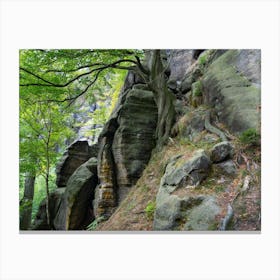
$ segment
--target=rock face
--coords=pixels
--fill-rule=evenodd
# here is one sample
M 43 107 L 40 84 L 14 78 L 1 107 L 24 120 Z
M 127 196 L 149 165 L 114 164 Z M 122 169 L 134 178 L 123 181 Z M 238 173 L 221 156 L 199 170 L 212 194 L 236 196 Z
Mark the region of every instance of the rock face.
M 53 191 L 55 192 L 50 193 L 50 201 L 49 205 L 50 213 L 50 220 L 51 226 L 49 226 L 47 222 L 46 207 L 46 199 L 42 200 L 41 202 L 32 227 L 33 230 L 49 230 L 53 228 L 54 228 L 53 221 L 55 217 L 60 206 L 65 188 L 60 188 Z
M 157 115 L 157 108 L 154 102 L 152 91 L 134 88 L 127 94 L 126 100 L 121 109 L 118 118 L 118 122 L 119 126 L 115 133 L 113 142 L 112 149 L 116 170 L 117 182 L 119 190 L 119 201 L 123 199 L 123 197 L 131 186 L 135 184 L 140 177 L 144 169 L 150 158 L 151 151 L 155 145 L 155 134 Z
M 172 50 L 168 51 L 168 61 L 170 74 L 168 82 L 168 85 L 170 89 L 175 90 L 179 88 L 181 84 L 184 77 L 189 70 L 190 67 L 195 60 L 194 61 L 195 53 L 196 55 L 195 50 L 183 50 L 177 49 L 179 50 Z
M 87 141 L 76 141 L 70 145 L 65 152 L 62 157 L 56 169 L 57 176 L 56 183 L 59 188 L 67 186 L 66 185 L 68 180 L 75 170 L 82 164 L 87 161 L 90 157 L 90 151 L 89 146 Z
M 224 141 L 217 144 L 211 149 L 210 153 L 211 153 L 210 157 L 212 162 L 217 163 L 223 161 L 232 157 L 234 152 L 234 148 L 231 143 L 227 141 Z
M 125 197 L 131 186 L 133 186 L 140 177 L 144 169 L 150 158 L 151 152 L 155 145 L 155 131 L 157 120 L 157 108 L 155 104 L 152 92 L 148 90 L 144 85 L 137 84 L 123 92 L 120 95 L 118 104 L 104 128 L 99 139 L 100 145 L 98 174 L 100 183 L 96 191 L 94 206 L 96 216 L 110 216 L 116 207 Z
M 260 122 L 260 114 L 259 110 L 260 104 L 260 54 L 261 56 L 260 50 L 228 50 L 209 65 L 204 74 L 202 80 L 204 91 L 204 102 L 214 108 L 221 122 L 227 125 L 232 133 L 240 133 L 250 128 L 259 128 Z
M 217 223 L 215 219 L 216 215 L 218 215 L 221 211 L 220 207 L 219 207 L 215 198 L 211 196 L 206 196 L 198 206 L 189 211 L 187 209 L 187 213 L 188 221 L 185 223 L 184 230 L 193 230 L 200 231 L 211 230 L 215 230 L 216 228 Z
M 163 177 L 161 183 L 163 188 L 167 189 L 170 194 L 172 192 L 181 185 L 189 185 L 193 186 L 197 185 L 206 177 L 211 165 L 209 158 L 203 150 L 197 150 L 191 159 L 183 155 L 176 156 L 167 166 Z
M 156 201 L 156 208 L 154 218 L 154 230 L 205 230 L 210 230 L 215 222 L 215 217 L 219 212 L 220 210 L 214 197 L 208 196 L 189 196 L 184 193 L 184 188 L 192 188 L 198 185 L 206 177 L 210 170 L 211 163 L 209 158 L 203 150 L 198 150 L 191 158 L 187 155 L 180 155 L 170 160 L 166 168 L 165 173 L 161 180 L 160 186 Z M 206 216 L 207 209 L 209 211 Z
M 92 205 L 92 201 L 94 198 L 94 191 L 98 181 L 97 176 L 97 159 L 93 157 L 89 159 L 86 163 L 82 164 L 72 175 L 69 179 L 64 193 L 62 197 L 61 203 L 54 220 L 54 225 L 55 229 L 60 230 L 74 230 L 83 229 L 87 225 L 94 219 Z

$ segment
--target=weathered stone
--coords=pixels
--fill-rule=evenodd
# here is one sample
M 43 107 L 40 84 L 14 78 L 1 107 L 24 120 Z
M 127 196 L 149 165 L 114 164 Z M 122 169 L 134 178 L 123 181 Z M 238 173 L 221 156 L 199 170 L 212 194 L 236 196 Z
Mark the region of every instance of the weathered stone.
M 127 94 L 126 101 L 122 107 L 119 114 L 118 121 L 119 126 L 114 136 L 112 147 L 112 151 L 116 169 L 118 189 L 130 187 L 137 181 L 150 158 L 151 151 L 155 146 L 155 132 L 157 120 L 157 108 L 155 104 L 152 92 L 144 90 L 134 89 Z
M 160 196 L 162 197 L 157 199 L 156 209 L 154 217 L 153 229 L 156 230 L 171 230 L 177 227 L 177 222 L 181 217 L 181 199 L 174 195 L 168 195 L 165 193 Z
M 218 229 L 218 224 L 215 218 L 221 211 L 221 209 L 218 205 L 216 199 L 213 197 L 209 196 L 204 199 L 201 204 L 196 207 L 195 207 L 189 211 L 186 216 L 187 221 L 183 229 L 188 231 L 191 230 L 199 231 L 216 230 Z
M 234 175 L 236 172 L 236 166 L 232 160 L 228 160 L 217 164 L 216 166 L 220 169 L 222 170 L 222 172 L 226 173 L 228 175 Z
M 181 50 L 177 49 L 179 50 L 170 50 L 168 54 L 168 62 L 170 70 L 170 74 L 168 82 L 168 86 L 173 90 L 178 90 L 184 77 L 189 70 L 189 68 L 194 61 L 193 54 L 194 56 L 194 50 Z
M 183 155 L 178 155 L 170 159 L 166 167 L 164 175 L 161 180 L 159 189 L 156 200 L 156 207 L 153 226 L 154 230 L 172 230 L 181 229 L 185 222 L 186 218 L 190 215 L 190 211 L 195 207 L 203 202 L 206 197 L 202 196 L 194 196 L 190 197 L 185 195 L 182 197 L 177 194 L 176 191 L 188 187 L 198 185 L 207 175 L 210 170 L 210 161 L 204 150 L 199 150 L 190 158 Z
M 115 166 L 111 149 L 111 143 L 108 138 L 104 137 L 101 143 L 102 149 L 99 154 L 98 175 L 100 183 L 96 189 L 95 192 L 94 207 L 94 211 L 95 217 L 99 217 L 104 216 L 102 217 L 108 218 L 112 214 L 114 210 L 117 205 L 117 186 L 115 170 Z
M 92 157 L 96 157 L 97 159 L 99 150 L 99 145 L 97 142 L 96 144 L 90 145 L 89 148 L 89 155 L 90 159 Z
M 214 146 L 211 150 L 210 153 L 210 158 L 212 162 L 217 163 L 223 161 L 232 157 L 234 152 L 234 148 L 232 144 L 226 140 L 215 145 Z
M 87 141 L 75 141 L 67 148 L 56 168 L 57 179 L 56 180 L 57 187 L 65 187 L 70 177 L 79 166 L 80 166 L 90 158 L 90 151 L 89 146 Z
M 174 190 L 183 185 L 190 185 L 194 186 L 199 185 L 202 180 L 205 179 L 210 170 L 211 163 L 209 159 L 204 150 L 198 150 L 192 157 L 187 159 L 183 156 L 176 158 L 169 163 L 166 168 L 165 173 L 161 181 L 161 187 L 167 189 L 169 193 L 173 192 Z
M 64 193 L 62 199 L 59 209 L 54 220 L 54 225 L 55 229 L 60 230 L 74 230 L 83 229 L 93 220 L 94 216 L 93 217 L 92 201 L 94 197 L 94 190 L 97 184 L 97 159 L 93 157 L 79 167 L 72 175 L 69 179 Z
M 33 230 L 50 230 L 54 228 L 53 221 L 56 215 L 61 203 L 63 194 L 65 190 L 65 188 L 60 188 L 55 190 L 55 191 L 50 193 L 49 200 L 50 223 L 50 225 L 49 226 L 47 221 L 46 206 L 46 199 L 43 199 L 40 204 L 33 224 L 32 227 Z
M 260 123 L 260 86 L 261 82 L 260 77 L 260 50 L 228 50 L 209 65 L 206 72 L 204 73 L 202 81 L 204 90 L 204 102 L 214 108 L 219 118 L 220 122 L 225 123 L 232 133 L 240 133 L 250 128 L 258 128 Z

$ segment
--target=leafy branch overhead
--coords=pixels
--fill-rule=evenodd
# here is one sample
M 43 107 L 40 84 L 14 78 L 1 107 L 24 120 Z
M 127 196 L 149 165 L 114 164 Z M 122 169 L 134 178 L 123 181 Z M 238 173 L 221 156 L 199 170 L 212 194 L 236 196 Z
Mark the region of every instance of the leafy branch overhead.
M 143 55 L 142 51 L 132 50 L 134 51 L 124 50 L 20 50 L 20 81 L 21 95 L 31 92 L 38 97 L 38 101 L 55 102 L 68 102 L 71 104 L 78 98 L 88 92 L 94 85 L 98 88 L 106 84 L 109 76 L 115 73 L 116 70 L 131 70 L 136 71 L 140 74 L 147 73 L 147 70 L 143 66 L 140 59 Z

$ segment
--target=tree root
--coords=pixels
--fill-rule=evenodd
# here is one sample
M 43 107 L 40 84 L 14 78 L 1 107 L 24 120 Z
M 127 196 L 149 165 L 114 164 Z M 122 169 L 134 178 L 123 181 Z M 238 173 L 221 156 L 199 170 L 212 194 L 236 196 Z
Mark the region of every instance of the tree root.
M 228 140 L 225 134 L 221 130 L 217 128 L 212 125 L 211 126 L 210 120 L 211 110 L 207 110 L 206 112 L 205 121 L 205 127 L 207 131 L 208 129 L 208 131 L 217 135 L 223 140 L 221 141 L 226 141 Z
M 222 219 L 219 229 L 221 231 L 225 231 L 227 228 L 229 224 L 233 217 L 234 213 L 233 209 L 230 203 L 229 202 L 226 216 Z

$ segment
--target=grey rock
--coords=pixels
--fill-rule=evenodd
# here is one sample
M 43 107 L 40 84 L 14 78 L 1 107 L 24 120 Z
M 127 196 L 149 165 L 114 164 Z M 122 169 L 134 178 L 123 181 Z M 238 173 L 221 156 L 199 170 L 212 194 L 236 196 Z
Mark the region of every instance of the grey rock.
M 217 164 L 216 166 L 220 169 L 225 173 L 228 175 L 234 175 L 236 172 L 236 166 L 232 160 L 228 160 Z
M 260 111 L 259 109 L 261 100 L 260 96 L 261 92 L 260 87 L 261 82 L 260 75 L 260 50 L 228 50 L 212 62 L 207 68 L 202 80 L 204 91 L 204 102 L 214 108 L 219 118 L 219 121 L 227 125 L 228 128 L 232 133 L 239 134 L 250 128 L 258 128 L 260 124 Z
M 221 211 L 221 208 L 219 207 L 215 198 L 211 196 L 205 198 L 201 204 L 196 207 L 195 207 L 186 215 L 187 221 L 183 229 L 187 231 L 192 230 L 198 231 L 217 230 L 218 228 L 218 224 L 215 218 Z
M 212 162 L 217 163 L 223 161 L 232 157 L 234 152 L 234 148 L 232 144 L 226 140 L 215 145 L 214 146 L 211 150 L 210 153 L 210 158 Z
M 65 187 L 70 177 L 79 166 L 80 166 L 90 158 L 90 149 L 87 141 L 75 141 L 67 148 L 56 168 L 57 179 L 56 180 L 57 187 Z
M 92 205 L 92 201 L 94 197 L 94 191 L 98 181 L 97 178 L 97 159 L 93 157 L 79 167 L 72 175 L 69 179 L 66 187 L 62 197 L 62 200 L 54 220 L 54 225 L 55 229 L 60 230 L 76 230 L 83 229 L 94 219 Z
M 168 55 L 168 61 L 170 70 L 170 74 L 168 82 L 168 87 L 169 85 L 171 89 L 174 89 L 180 87 L 180 83 L 188 72 L 190 67 L 194 61 L 195 61 L 193 57 L 194 53 L 194 50 L 181 50 L 177 49 L 179 50 L 171 50 Z
M 151 153 L 156 144 L 155 133 L 157 121 L 157 109 L 152 91 L 147 90 L 147 85 L 131 83 L 126 91 L 121 91 L 117 104 L 114 110 L 99 137 L 98 174 L 100 181 L 98 188 L 96 188 L 96 193 L 94 203 L 94 213 L 98 216 L 104 216 L 109 217 L 113 212 L 115 208 L 126 196 L 130 189 L 140 177 L 144 169 L 150 158 Z
M 201 110 L 194 110 L 196 111 L 192 111 L 191 116 L 190 116 L 185 129 L 183 130 L 182 135 L 184 137 L 188 137 L 191 141 L 195 141 L 194 140 L 198 134 L 202 132 L 205 128 L 205 112 Z
M 43 199 L 40 204 L 35 218 L 32 226 L 32 230 L 50 230 L 54 228 L 54 226 L 53 222 L 55 217 L 57 213 L 62 200 L 62 197 L 65 190 L 65 188 L 60 188 L 50 193 L 49 200 L 50 221 L 50 226 L 47 221 L 46 206 L 46 199 Z
M 206 154 L 203 150 L 199 150 L 190 158 L 185 159 L 184 155 L 177 155 L 170 159 L 165 169 L 165 173 L 161 179 L 160 185 L 156 200 L 156 208 L 154 216 L 154 222 L 153 226 L 154 230 L 170 230 L 179 229 L 185 219 L 187 211 L 200 204 L 204 200 L 204 196 L 190 197 L 180 197 L 174 193 L 178 189 L 183 188 L 189 185 L 198 185 L 207 175 L 210 169 L 210 161 Z
M 177 196 L 173 195 L 166 195 L 164 198 L 162 194 L 162 197 L 157 199 L 156 209 L 154 217 L 153 229 L 156 230 L 170 230 L 174 229 L 177 225 L 177 221 L 180 219 L 181 215 L 181 201 Z
M 167 189 L 169 193 L 173 192 L 176 189 L 182 185 L 199 185 L 202 180 L 205 179 L 210 170 L 211 163 L 209 159 L 204 150 L 199 150 L 190 158 L 186 159 L 182 156 L 172 161 L 167 165 L 164 176 L 162 178 L 161 183 L 161 187 Z
M 119 112 L 118 119 L 118 124 L 119 126 L 115 133 L 112 145 L 112 152 L 115 164 L 117 177 L 117 183 L 119 188 L 125 187 L 123 188 L 129 187 L 136 183 L 150 158 L 151 151 L 155 146 L 155 132 L 157 121 L 157 108 L 154 101 L 153 93 L 150 91 L 138 89 L 133 87 L 133 88 L 127 95 L 125 102 Z

